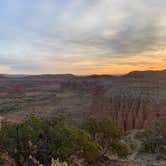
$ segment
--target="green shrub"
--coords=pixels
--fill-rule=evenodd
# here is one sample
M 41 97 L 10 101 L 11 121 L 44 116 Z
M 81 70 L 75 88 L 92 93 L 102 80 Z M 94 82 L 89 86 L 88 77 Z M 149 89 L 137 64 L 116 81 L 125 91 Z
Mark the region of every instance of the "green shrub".
M 84 146 L 83 151 L 83 157 L 89 162 L 93 162 L 98 159 L 101 155 L 101 148 L 97 143 L 89 142 L 91 141 L 87 142 L 88 143 Z
M 97 158 L 99 157 L 101 149 L 99 145 L 98 144 L 93 142 L 91 138 L 91 135 L 85 131 L 80 129 L 69 127 L 68 125 L 60 126 L 58 125 L 51 128 L 50 127 L 49 133 L 50 145 L 49 143 L 50 152 L 52 157 L 61 159 L 62 160 L 67 160 L 69 157 L 70 156 L 74 154 L 78 151 L 82 151 L 83 153 L 83 157 L 88 161 L 93 161 Z
M 110 140 L 119 139 L 121 138 L 123 134 L 124 134 L 122 130 L 112 119 L 108 118 L 103 119 L 99 120 L 92 118 L 88 118 L 90 119 L 87 119 L 83 122 L 82 127 L 84 129 L 88 132 L 91 133 L 94 138 L 98 136 L 102 141 L 104 143 L 103 141 L 109 142 Z
M 112 152 L 116 154 L 120 157 L 122 158 L 126 158 L 128 154 L 128 150 L 127 146 L 123 143 L 119 141 L 112 141 L 111 144 L 111 148 Z
M 72 128 L 71 128 L 67 126 L 56 126 L 55 128 L 51 127 L 49 130 L 49 139 L 50 141 L 49 148 L 51 155 L 53 158 L 66 159 L 72 154 L 74 153 L 75 149 L 75 144 L 76 136 Z
M 1 127 L 0 134 L 0 147 L 4 150 L 8 152 L 11 157 L 15 160 L 18 165 L 22 165 L 22 162 L 26 162 L 24 161 L 27 160 L 34 147 L 32 146 L 34 145 L 38 142 L 40 133 L 42 127 L 41 122 L 39 119 L 32 117 L 27 120 L 20 122 L 22 123 L 17 123 L 3 122 Z
M 109 149 L 111 146 L 112 152 L 113 152 L 119 155 L 119 157 L 123 157 L 127 156 L 128 151 L 127 147 L 123 144 L 119 142 L 119 141 L 124 134 L 122 129 L 118 126 L 117 125 L 112 119 L 107 118 L 99 120 L 92 118 L 88 118 L 90 119 L 87 119 L 83 122 L 82 127 L 84 129 L 88 132 L 93 136 L 94 141 L 101 145 L 103 149 L 103 152 L 106 153 Z
M 155 127 L 155 128 L 148 130 L 144 131 L 140 136 L 140 137 L 142 141 L 142 151 L 152 153 L 158 153 L 165 154 L 166 156 L 166 121 L 162 121 L 162 122 L 157 123 Z
M 102 150 L 101 146 L 97 143 L 93 142 L 90 134 L 83 130 L 79 129 L 78 131 L 77 129 L 77 141 L 76 143 L 83 152 L 83 156 L 88 162 L 92 162 L 94 161 L 101 156 L 101 152 Z
M 19 123 L 3 122 L 0 132 L 0 148 L 8 153 L 10 157 L 14 159 L 17 165 L 24 165 L 28 160 L 30 155 L 37 159 L 41 163 L 50 163 L 51 157 L 56 158 L 63 160 L 67 160 L 71 155 L 75 155 L 80 151 L 82 155 L 88 161 L 93 161 L 100 156 L 101 152 L 101 148 L 97 143 L 93 142 L 92 138 L 90 134 L 84 130 L 77 128 L 72 127 L 66 124 L 64 116 L 60 115 L 60 116 L 48 119 L 40 119 L 35 117 L 31 117 Z

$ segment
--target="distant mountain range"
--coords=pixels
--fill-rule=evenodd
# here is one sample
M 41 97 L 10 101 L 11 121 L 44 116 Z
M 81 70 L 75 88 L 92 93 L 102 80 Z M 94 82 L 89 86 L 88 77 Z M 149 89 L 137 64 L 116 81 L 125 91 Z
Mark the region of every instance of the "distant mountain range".
M 103 78 L 117 78 L 115 77 L 122 78 L 131 78 L 148 79 L 150 78 L 155 79 L 166 79 L 166 68 L 165 70 L 157 71 L 152 70 L 142 71 L 133 71 L 127 74 L 123 75 L 104 75 L 106 74 L 96 75 L 79 76 L 71 74 L 49 74 L 33 75 L 15 74 L 16 75 L 8 74 L 0 74 L 0 78 L 6 78 L 17 79 L 21 78 L 32 79 L 58 79 L 62 80 L 66 79 L 81 78 L 90 78 L 94 79 Z

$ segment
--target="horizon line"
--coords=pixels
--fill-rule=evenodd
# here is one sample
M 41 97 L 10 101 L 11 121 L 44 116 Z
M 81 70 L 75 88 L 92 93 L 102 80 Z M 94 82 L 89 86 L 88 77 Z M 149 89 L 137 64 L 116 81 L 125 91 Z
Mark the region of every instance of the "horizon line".
M 163 70 L 133 70 L 129 72 L 123 73 L 109 73 L 111 74 L 105 73 L 101 73 L 87 74 L 81 74 L 67 73 L 31 73 L 27 74 L 23 73 L 17 73 L 19 74 L 15 73 L 10 73 L 12 74 L 8 73 L 0 73 L 0 75 L 22 75 L 26 76 L 35 75 L 33 76 L 38 75 L 71 75 L 80 76 L 84 76 L 99 75 L 111 75 L 109 76 L 113 75 L 117 76 L 124 75 L 134 72 L 145 72 L 149 71 L 154 72 L 159 72 L 166 71 L 166 69 L 161 69 Z

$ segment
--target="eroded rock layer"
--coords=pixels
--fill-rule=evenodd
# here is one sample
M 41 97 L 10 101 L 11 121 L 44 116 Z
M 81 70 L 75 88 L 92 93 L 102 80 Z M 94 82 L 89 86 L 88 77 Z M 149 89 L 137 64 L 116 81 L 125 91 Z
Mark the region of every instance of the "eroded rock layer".
M 93 96 L 93 98 L 91 110 L 90 114 L 95 117 L 100 118 L 110 117 L 118 123 L 124 128 L 124 130 L 136 129 L 140 129 L 149 127 L 155 124 L 154 122 L 166 118 L 166 100 L 158 100 L 140 97 L 133 98 L 124 96 L 106 96 L 103 89 L 102 88 L 98 88 L 94 91 Z

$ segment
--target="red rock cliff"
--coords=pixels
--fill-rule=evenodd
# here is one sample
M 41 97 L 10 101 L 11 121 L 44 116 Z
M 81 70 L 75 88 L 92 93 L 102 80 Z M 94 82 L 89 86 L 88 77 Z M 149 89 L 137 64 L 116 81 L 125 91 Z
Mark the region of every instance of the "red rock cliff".
M 124 130 L 137 129 L 147 128 L 153 125 L 155 121 L 166 118 L 166 101 L 161 100 L 159 101 L 147 99 L 140 98 L 122 97 L 121 96 L 117 97 L 109 97 L 104 95 L 104 89 L 101 87 L 97 87 L 94 91 L 92 98 L 93 98 L 91 110 L 90 114 L 95 117 L 98 118 L 102 118 L 110 116 L 114 120 L 121 125 L 124 129 Z

